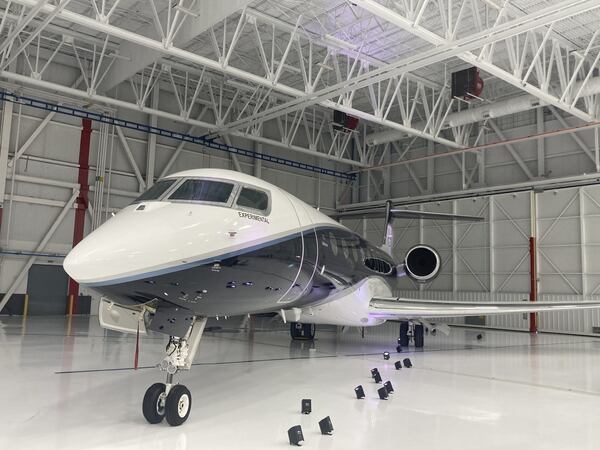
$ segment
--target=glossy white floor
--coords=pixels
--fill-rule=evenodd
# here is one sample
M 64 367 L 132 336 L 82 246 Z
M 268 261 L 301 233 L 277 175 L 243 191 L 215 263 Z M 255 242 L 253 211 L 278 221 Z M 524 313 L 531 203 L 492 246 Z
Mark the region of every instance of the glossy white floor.
M 30 318 L 24 326 L 19 318 L 0 318 L 0 379 L 3 401 L 0 410 L 0 448 L 5 449 L 187 449 L 288 448 L 287 428 L 301 423 L 306 438 L 304 448 L 335 449 L 441 448 L 450 449 L 598 449 L 600 444 L 600 339 L 580 337 L 453 329 L 451 336 L 427 337 L 424 352 L 405 351 L 401 356 L 413 359 L 413 369 L 393 370 L 397 354 L 385 362 L 380 352 L 393 349 L 397 325 L 392 324 L 369 330 L 364 340 L 354 330 L 344 334 L 321 332 L 312 349 L 308 343 L 291 342 L 281 325 L 274 331 L 257 322 L 254 332 L 240 330 L 235 320 L 217 322 L 223 329 L 205 334 L 193 370 L 178 377 L 193 393 L 193 407 L 189 420 L 180 427 L 147 424 L 141 414 L 141 399 L 147 387 L 164 376 L 152 366 L 161 359 L 165 341 L 158 335 L 141 339 L 140 371 L 132 371 L 134 339 L 101 330 L 94 318 L 75 318 L 70 326 L 64 318 Z M 378 367 L 384 380 L 391 380 L 396 391 L 388 401 L 380 401 L 370 377 L 370 368 Z M 329 414 L 335 429 L 333 436 L 321 436 L 317 421 Z M 306 417 L 300 414 L 301 398 L 312 398 L 314 412 Z M 356 401 L 353 387 L 362 383 L 368 398 Z

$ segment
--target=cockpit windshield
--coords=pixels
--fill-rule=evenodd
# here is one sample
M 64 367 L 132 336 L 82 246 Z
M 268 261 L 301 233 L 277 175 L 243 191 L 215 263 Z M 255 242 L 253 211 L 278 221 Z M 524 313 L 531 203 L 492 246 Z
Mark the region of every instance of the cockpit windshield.
M 145 192 L 135 199 L 133 203 L 139 203 L 144 201 L 155 200 L 162 196 L 171 186 L 175 183 L 176 179 L 167 179 L 156 182 L 150 189 Z
M 227 203 L 231 195 L 234 185 L 230 183 L 212 180 L 188 179 L 169 197 L 170 200 L 191 201 L 199 201 L 217 203 Z

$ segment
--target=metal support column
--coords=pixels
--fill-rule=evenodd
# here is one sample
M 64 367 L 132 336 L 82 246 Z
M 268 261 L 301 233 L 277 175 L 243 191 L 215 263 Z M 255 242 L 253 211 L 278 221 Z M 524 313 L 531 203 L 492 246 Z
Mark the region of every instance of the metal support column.
M 545 146 L 544 137 L 537 138 L 537 177 L 544 177 L 546 173 L 545 162 Z M 536 111 L 537 134 L 543 133 L 545 128 L 544 124 L 543 107 L 539 107 Z
M 146 173 L 146 188 L 148 189 L 153 186 L 155 172 L 156 150 L 156 135 L 152 133 L 148 134 L 148 139 Z M 152 109 L 157 111 L 159 104 L 159 86 L 156 82 L 152 95 Z M 149 126 L 155 128 L 158 126 L 158 117 L 154 114 L 150 114 L 149 119 Z
M 78 182 L 79 186 L 79 194 L 75 203 L 75 214 L 73 236 L 73 248 L 84 238 L 85 216 L 88 206 L 89 180 L 89 162 L 90 144 L 92 129 L 92 121 L 89 119 L 82 119 L 82 129 L 80 139 L 79 162 Z M 77 300 L 79 296 L 79 284 L 74 280 L 70 278 L 68 289 L 68 314 L 71 315 L 77 312 Z
M 537 301 L 538 288 L 537 283 L 537 244 L 536 240 L 537 236 L 536 230 L 537 226 L 537 210 L 536 193 L 532 191 L 530 194 L 531 222 L 531 228 L 529 242 L 530 264 L 530 297 L 529 299 L 532 303 Z M 536 334 L 538 330 L 537 325 L 537 313 L 530 313 L 529 331 Z
M 495 226 L 494 222 L 495 216 L 494 212 L 495 204 L 493 196 L 489 196 L 488 199 L 489 234 L 489 286 L 490 294 L 494 294 L 496 291 L 495 268 Z
M 0 229 L 2 224 L 2 216 L 6 186 L 9 152 L 13 111 L 13 104 L 5 101 L 2 117 L 2 124 L 0 133 Z
M 452 266 L 452 290 L 455 294 L 458 290 L 459 277 L 458 270 L 458 234 L 457 221 L 453 219 L 452 224 Z M 457 201 L 453 199 L 452 204 L 452 214 L 456 215 L 458 210 L 457 205 Z
M 427 179 L 426 190 L 427 194 L 432 194 L 434 191 L 434 183 L 435 159 L 427 159 Z M 430 156 L 434 154 L 434 149 L 435 149 L 433 141 L 427 141 L 427 156 Z
M 258 159 L 255 159 L 254 162 L 253 171 L 253 175 L 258 178 L 262 178 L 262 160 Z M 255 152 L 259 154 L 262 154 L 263 147 L 263 143 L 255 142 L 254 147 Z

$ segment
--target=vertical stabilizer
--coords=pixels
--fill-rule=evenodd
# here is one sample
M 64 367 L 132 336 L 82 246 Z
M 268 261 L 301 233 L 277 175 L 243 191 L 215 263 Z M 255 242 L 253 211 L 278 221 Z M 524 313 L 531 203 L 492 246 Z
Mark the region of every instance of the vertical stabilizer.
M 392 210 L 392 202 L 389 200 L 386 201 L 385 218 L 385 224 L 384 229 L 383 244 L 381 247 L 381 249 L 390 255 L 391 257 L 394 245 L 394 235 L 392 223 L 393 219 Z

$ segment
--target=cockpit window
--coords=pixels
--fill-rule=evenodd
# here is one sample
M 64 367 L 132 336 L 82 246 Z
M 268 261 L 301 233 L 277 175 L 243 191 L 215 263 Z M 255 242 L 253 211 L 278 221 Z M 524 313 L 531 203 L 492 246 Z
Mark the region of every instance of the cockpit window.
M 269 203 L 269 198 L 267 194 L 263 191 L 259 191 L 251 188 L 243 187 L 241 190 L 236 203 L 238 206 L 250 208 L 261 211 L 267 211 Z
M 203 180 L 191 179 L 185 181 L 168 199 L 173 200 L 204 201 L 206 202 L 221 203 L 227 203 L 233 189 L 234 185 L 229 183 L 211 180 Z
M 157 182 L 149 189 L 145 192 L 135 199 L 133 203 L 139 203 L 144 201 L 155 200 L 162 196 L 173 184 L 177 180 L 173 179 L 166 179 Z

